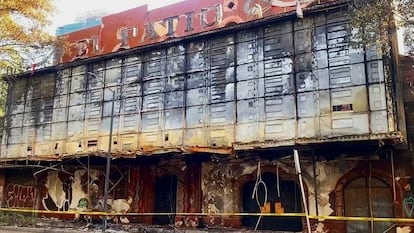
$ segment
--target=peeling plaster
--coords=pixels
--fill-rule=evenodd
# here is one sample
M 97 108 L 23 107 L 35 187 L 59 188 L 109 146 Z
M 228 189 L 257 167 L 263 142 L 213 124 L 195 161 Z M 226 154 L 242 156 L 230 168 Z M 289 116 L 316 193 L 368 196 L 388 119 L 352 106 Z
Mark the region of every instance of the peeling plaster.
M 86 210 L 88 207 L 80 207 L 79 202 L 83 199 L 90 200 L 87 191 L 83 190 L 82 185 L 84 185 L 82 182 L 82 177 L 87 174 L 87 170 L 81 169 L 83 170 L 76 170 L 74 174 L 74 178 L 69 178 L 71 188 L 69 189 L 70 193 L 66 194 L 64 190 L 64 184 L 59 177 L 59 173 L 55 171 L 49 171 L 45 185 L 48 191 L 47 192 L 46 197 L 43 197 L 42 202 L 45 209 L 49 209 L 46 203 L 46 199 L 50 198 L 59 210 L 66 210 L 64 206 L 68 206 L 70 210 Z M 99 177 L 102 173 L 100 170 L 90 169 L 90 177 L 91 193 L 93 193 L 95 181 L 98 181 Z M 67 194 L 70 198 L 66 198 Z
M 233 171 L 225 164 L 219 165 L 212 163 L 204 163 L 202 169 L 202 175 L 203 179 L 202 183 L 203 199 L 203 204 L 202 211 L 209 213 L 232 212 L 234 207 L 233 204 L 233 198 L 232 179 L 234 179 Z
M 210 213 L 229 212 L 238 211 L 237 207 L 241 203 L 233 203 L 233 183 L 239 177 L 250 174 L 255 174 L 258 165 L 257 161 L 238 164 L 226 164 L 204 163 L 202 170 L 203 212 Z M 318 190 L 318 206 L 315 205 L 315 196 L 313 170 L 313 164 L 309 161 L 300 161 L 303 168 L 303 176 L 307 189 L 309 208 L 310 214 L 316 215 L 316 208 L 318 208 L 318 214 L 328 216 L 335 212 L 330 203 L 329 197 L 330 193 L 334 190 L 339 179 L 346 173 L 356 166 L 357 161 L 345 161 L 345 169 L 341 169 L 342 161 L 322 161 L 316 163 L 316 179 Z M 294 168 L 276 160 L 270 163 L 276 167 L 279 166 L 279 171 L 289 174 L 295 174 Z M 267 161 L 261 165 L 270 165 Z
M 323 223 L 319 223 L 317 224 L 316 225 L 316 229 L 311 231 L 313 232 L 311 233 L 327 233 L 330 231 L 325 230 L 324 226 L 325 227 Z
M 65 194 L 63 190 L 63 184 L 59 177 L 58 176 L 58 172 L 54 171 L 49 171 L 48 173 L 47 180 L 44 186 L 48 189 L 47 196 L 42 199 L 43 206 L 48 210 L 48 208 L 46 204 L 45 205 L 45 200 L 48 198 L 52 199 L 58 209 L 59 210 L 63 209 L 64 203 L 66 199 Z
M 257 163 L 256 162 L 253 166 L 250 162 L 249 164 L 246 164 L 246 166 L 243 166 L 243 170 L 241 174 L 241 176 L 249 174 L 251 174 L 256 171 L 258 166 L 257 167 Z
M 405 227 L 397 227 L 396 229 L 396 233 L 411 233 L 412 231 L 411 232 L 411 227 L 407 226 L 403 226 Z
M 72 201 L 70 207 L 72 209 L 78 209 L 79 211 L 79 202 L 81 199 L 85 199 L 89 200 L 88 194 L 82 189 L 82 178 L 86 173 L 87 175 L 87 170 L 76 170 L 74 174 L 74 181 L 72 185 Z M 103 173 L 100 170 L 90 169 L 90 184 L 94 184 L 99 178 L 99 175 Z
M 339 179 L 356 165 L 358 161 L 345 161 L 345 169 L 341 173 L 340 165 L 340 161 L 323 161 L 321 162 L 316 162 L 316 174 L 317 189 L 318 198 L 317 196 L 318 206 L 316 207 L 315 198 L 315 190 L 313 174 L 313 165 L 307 166 L 304 170 L 304 179 L 308 189 L 309 211 L 311 215 L 316 215 L 316 208 L 318 208 L 318 214 L 324 216 L 328 216 L 335 212 L 333 208 L 329 202 L 329 194 L 334 190 Z

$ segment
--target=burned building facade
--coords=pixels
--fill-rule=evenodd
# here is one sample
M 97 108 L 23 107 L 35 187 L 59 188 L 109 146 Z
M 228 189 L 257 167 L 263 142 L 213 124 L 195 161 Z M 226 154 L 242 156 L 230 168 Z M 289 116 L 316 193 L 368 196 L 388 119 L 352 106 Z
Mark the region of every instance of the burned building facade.
M 243 227 L 298 232 L 308 232 L 299 182 L 293 159 L 293 148 L 299 152 L 303 178 L 305 199 L 309 211 L 312 232 L 381 232 L 390 228 L 390 232 L 410 232 L 410 223 L 372 220 L 351 221 L 334 217 L 349 216 L 406 219 L 413 218 L 414 198 L 411 192 L 411 155 L 405 148 L 405 119 L 403 101 L 397 94 L 405 80 L 399 80 L 394 59 L 378 55 L 376 48 L 353 48 L 350 44 L 350 33 L 345 4 L 340 1 L 318 3 L 313 1 L 295 5 L 297 1 L 226 1 L 187 1 L 147 12 L 146 6 L 102 18 L 102 25 L 67 34 L 72 50 L 60 53 L 58 65 L 10 78 L 7 110 L 1 149 L 2 168 L 0 178 L 2 207 L 58 211 L 78 211 L 101 210 L 104 192 L 105 160 L 110 147 L 112 162 L 110 172 L 109 203 L 115 213 L 136 213 L 123 221 L 153 224 L 174 224 L 181 227 L 196 227 L 206 225 L 217 227 Z M 260 212 L 282 215 L 259 217 Z M 171 213 L 151 216 L 142 213 Z

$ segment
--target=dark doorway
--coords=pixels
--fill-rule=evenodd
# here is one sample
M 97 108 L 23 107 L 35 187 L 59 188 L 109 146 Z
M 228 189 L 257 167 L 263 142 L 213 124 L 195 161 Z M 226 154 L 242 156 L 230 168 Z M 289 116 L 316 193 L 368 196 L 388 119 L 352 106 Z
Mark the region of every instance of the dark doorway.
M 344 192 L 345 216 L 370 217 L 372 212 L 372 217 L 393 217 L 393 203 L 392 192 L 389 186 L 383 181 L 377 178 L 361 177 L 350 182 L 345 188 Z M 350 233 L 383 232 L 389 228 L 392 224 L 391 222 L 373 222 L 372 226 L 370 221 L 348 221 L 346 224 L 347 232 Z M 389 229 L 389 233 L 395 232 L 395 229 Z
M 176 213 L 176 204 L 177 182 L 177 177 L 173 175 L 164 175 L 157 178 L 155 184 L 155 202 L 154 213 Z M 154 224 L 163 225 L 174 224 L 175 220 L 175 214 L 165 215 L 154 216 L 153 220 Z
M 277 178 L 277 174 L 268 172 L 262 175 L 262 179 L 267 188 L 267 211 L 271 213 L 302 213 L 301 197 L 300 190 L 295 181 L 289 181 L 279 180 L 279 192 L 280 196 L 278 195 Z M 302 221 L 301 217 L 280 217 L 266 216 L 261 219 L 258 229 L 263 230 L 294 231 L 302 231 Z M 257 203 L 256 199 L 252 199 L 252 195 L 255 184 L 255 181 L 250 181 L 245 184 L 243 188 L 243 212 L 260 213 L 260 209 Z M 255 227 L 259 217 L 257 216 L 244 216 L 242 219 L 242 225 L 253 228 Z M 261 184 L 258 188 L 258 194 L 260 203 L 264 203 L 264 195 L 265 189 Z

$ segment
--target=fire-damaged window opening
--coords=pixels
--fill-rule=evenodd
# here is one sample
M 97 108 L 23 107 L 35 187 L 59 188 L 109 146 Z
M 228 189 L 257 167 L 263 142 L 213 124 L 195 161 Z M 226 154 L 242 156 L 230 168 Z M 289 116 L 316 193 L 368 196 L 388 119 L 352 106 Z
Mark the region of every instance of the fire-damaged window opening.
M 177 177 L 174 175 L 169 175 L 167 174 L 160 177 L 157 177 L 155 183 L 155 198 L 154 213 L 176 213 L 177 185 Z M 158 215 L 153 217 L 153 224 L 163 225 L 174 224 L 175 220 L 175 214 L 169 215 Z
M 361 177 L 352 181 L 345 187 L 344 192 L 345 216 L 376 217 L 383 217 L 385 218 L 394 216 L 393 211 L 393 201 L 391 188 L 382 180 L 368 176 L 369 177 Z M 388 232 L 390 233 L 395 232 L 395 228 L 389 229 L 393 222 L 373 222 L 372 224 L 368 221 L 348 221 L 346 224 L 346 232 L 364 233 L 367 232 Z
M 267 172 L 262 175 L 263 182 L 265 183 L 267 190 L 267 200 L 263 207 L 263 213 L 302 213 L 302 208 L 300 190 L 297 184 L 293 181 L 279 179 L 279 184 L 277 181 L 277 175 L 271 172 Z M 266 216 L 261 219 L 257 229 L 264 230 L 293 231 L 295 232 L 302 231 L 302 217 L 280 217 Z M 243 186 L 242 193 L 242 198 L 243 212 L 248 213 L 260 213 L 260 208 L 257 203 L 257 201 L 262 204 L 265 202 L 265 188 L 261 185 L 258 186 L 258 200 L 254 198 L 252 200 L 252 195 L 256 181 L 249 181 Z M 242 219 L 242 225 L 253 228 L 256 226 L 258 220 L 258 216 L 244 216 Z
M 341 105 L 334 105 L 332 110 L 335 112 L 336 111 L 352 111 L 353 109 L 353 108 L 352 104 L 343 104 Z

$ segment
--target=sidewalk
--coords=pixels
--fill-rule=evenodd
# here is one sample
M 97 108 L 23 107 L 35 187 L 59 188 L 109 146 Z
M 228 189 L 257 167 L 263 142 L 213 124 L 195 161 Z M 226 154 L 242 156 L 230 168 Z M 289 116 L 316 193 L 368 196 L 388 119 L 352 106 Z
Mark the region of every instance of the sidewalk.
M 19 224 L 19 222 L 15 222 L 17 225 L 0 226 L 0 233 L 14 233 L 18 232 L 23 233 L 103 233 L 102 226 L 99 222 L 88 225 L 84 222 L 79 222 L 65 221 L 57 219 L 49 219 L 46 218 L 42 219 L 37 219 L 35 223 L 31 225 L 27 225 Z M 162 226 L 153 225 L 135 224 L 122 225 L 120 224 L 109 224 L 108 228 L 105 232 L 112 233 L 223 233 L 227 232 L 236 233 L 265 233 L 272 232 L 277 233 L 274 231 L 257 231 L 246 229 L 220 228 L 221 229 L 204 228 L 200 229 L 178 228 L 172 225 Z M 290 232 L 282 232 L 286 233 Z
M 275 231 L 258 231 L 238 229 L 181 229 L 164 227 L 150 226 L 141 226 L 132 225 L 128 226 L 118 226 L 109 228 L 106 232 L 109 233 L 223 233 L 227 232 L 236 233 L 267 233 L 271 232 L 275 233 Z M 94 226 L 91 228 L 60 228 L 59 226 L 51 227 L 30 227 L 8 226 L 0 226 L 0 233 L 14 233 L 18 232 L 23 233 L 101 233 L 103 232 L 100 226 Z M 282 233 L 288 233 L 287 231 Z

